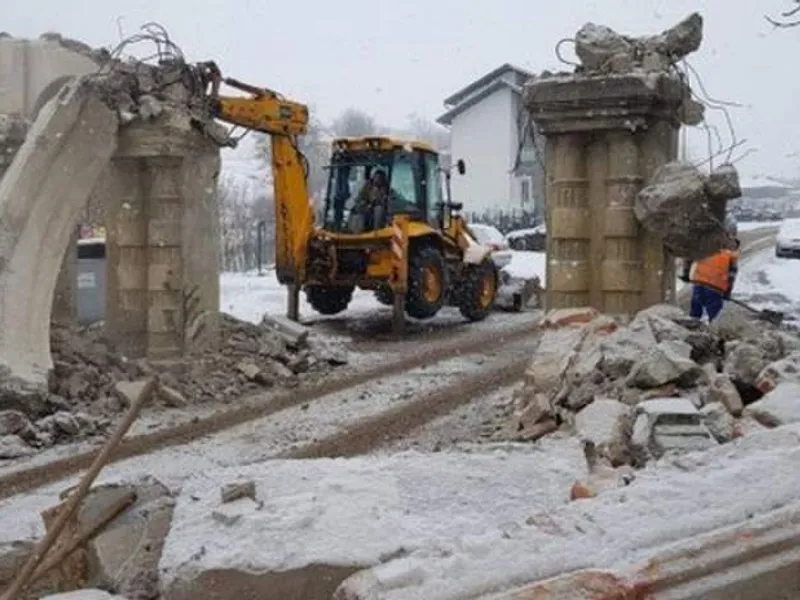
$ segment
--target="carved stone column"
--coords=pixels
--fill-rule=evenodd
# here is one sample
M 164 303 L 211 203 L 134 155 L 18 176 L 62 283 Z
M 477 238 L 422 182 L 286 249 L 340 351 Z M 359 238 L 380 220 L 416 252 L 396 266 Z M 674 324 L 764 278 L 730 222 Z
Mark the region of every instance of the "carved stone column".
M 526 89 L 526 105 L 541 132 L 547 137 L 546 216 L 548 230 L 546 307 L 551 308 L 591 306 L 609 314 L 630 315 L 648 306 L 674 298 L 675 262 L 659 241 L 640 226 L 633 213 L 635 195 L 650 180 L 656 169 L 676 157 L 680 107 L 685 93 L 682 83 L 669 73 L 651 73 L 646 75 L 581 75 L 555 76 L 536 80 Z

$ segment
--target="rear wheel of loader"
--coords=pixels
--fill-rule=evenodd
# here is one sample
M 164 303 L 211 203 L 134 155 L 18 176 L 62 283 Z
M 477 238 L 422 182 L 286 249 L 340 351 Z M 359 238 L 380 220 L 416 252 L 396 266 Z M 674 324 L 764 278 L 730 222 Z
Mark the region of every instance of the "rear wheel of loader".
M 460 288 L 458 307 L 462 315 L 471 321 L 479 321 L 485 319 L 492 310 L 495 300 L 498 287 L 498 273 L 493 261 L 488 260 L 478 265 L 470 265 L 465 268 L 464 280 Z
M 445 264 L 441 253 L 435 248 L 428 246 L 421 248 L 412 254 L 409 262 L 408 281 L 408 287 L 405 304 L 405 312 L 413 318 L 424 319 L 430 318 L 437 314 L 444 304 L 445 294 L 447 288 Z
M 388 306 L 393 306 L 394 300 L 394 293 L 390 286 L 386 285 L 381 285 L 374 293 L 375 297 L 379 303 Z
M 345 310 L 351 301 L 354 289 L 353 287 L 328 286 L 306 286 L 305 291 L 307 300 L 314 310 L 324 315 L 335 315 Z

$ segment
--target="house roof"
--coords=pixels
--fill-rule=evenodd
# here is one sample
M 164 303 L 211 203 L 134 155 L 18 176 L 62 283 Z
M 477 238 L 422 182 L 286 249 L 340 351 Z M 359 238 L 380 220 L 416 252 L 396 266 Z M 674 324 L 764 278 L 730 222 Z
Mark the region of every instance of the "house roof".
M 501 89 L 507 88 L 511 89 L 517 93 L 522 93 L 522 87 L 514 85 L 502 79 L 498 79 L 486 87 L 478 93 L 472 96 L 467 100 L 453 107 L 435 120 L 442 125 L 450 125 L 455 117 L 494 93 Z
M 533 76 L 533 73 L 509 63 L 505 63 L 471 83 L 444 100 L 445 106 L 453 106 L 458 104 L 474 91 L 488 84 L 493 80 L 498 78 L 506 72 L 511 71 L 526 78 Z

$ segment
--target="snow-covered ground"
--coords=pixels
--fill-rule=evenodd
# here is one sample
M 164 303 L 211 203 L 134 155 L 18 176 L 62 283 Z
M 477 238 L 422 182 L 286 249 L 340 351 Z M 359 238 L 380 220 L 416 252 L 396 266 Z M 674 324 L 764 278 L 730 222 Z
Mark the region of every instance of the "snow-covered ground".
M 800 318 L 800 261 L 793 259 L 776 258 L 773 246 L 757 253 L 742 270 L 733 295 L 759 309 L 779 310 L 796 319 Z
M 222 273 L 221 278 L 221 309 L 226 312 L 241 319 L 258 323 L 265 313 L 274 314 L 284 314 L 287 306 L 287 289 L 278 283 L 274 270 L 265 270 L 261 276 L 257 272 L 235 273 Z M 512 276 L 526 278 L 537 276 L 544 282 L 546 260 L 545 253 L 513 251 L 512 260 L 506 268 Z M 354 315 L 384 311 L 388 313 L 390 309 L 378 303 L 372 292 L 357 289 L 348 310 L 348 315 Z M 305 300 L 305 296 L 301 292 L 300 301 L 300 310 L 302 318 L 325 319 L 317 314 Z

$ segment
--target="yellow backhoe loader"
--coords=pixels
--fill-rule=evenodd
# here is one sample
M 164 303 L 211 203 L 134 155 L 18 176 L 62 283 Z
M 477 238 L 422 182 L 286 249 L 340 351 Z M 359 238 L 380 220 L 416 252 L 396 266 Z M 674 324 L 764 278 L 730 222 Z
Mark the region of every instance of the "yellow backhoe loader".
M 279 282 L 289 287 L 288 318 L 299 320 L 299 291 L 303 289 L 310 305 L 321 314 L 332 315 L 346 310 L 356 287 L 374 291 L 379 301 L 393 307 L 393 331 L 400 334 L 405 328 L 405 313 L 416 319 L 430 319 L 445 305 L 457 306 L 464 317 L 474 322 L 485 318 L 493 307 L 498 284 L 498 274 L 488 248 L 477 243 L 460 213 L 462 205 L 450 200 L 450 168 L 442 168 L 437 152 L 426 143 L 402 141 L 386 137 L 344 138 L 333 140 L 327 189 L 321 223 L 317 224 L 307 188 L 307 164 L 297 145 L 297 137 L 307 131 L 308 107 L 286 99 L 273 91 L 223 78 L 217 66 L 211 62 L 201 65 L 212 115 L 219 120 L 270 135 L 276 216 L 276 271 Z M 222 83 L 245 92 L 248 96 L 220 96 Z M 455 165 L 459 173 L 466 171 L 462 160 Z

